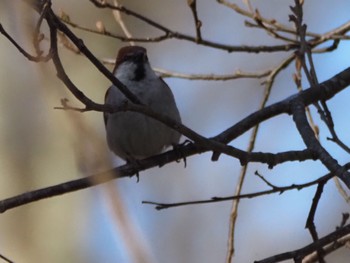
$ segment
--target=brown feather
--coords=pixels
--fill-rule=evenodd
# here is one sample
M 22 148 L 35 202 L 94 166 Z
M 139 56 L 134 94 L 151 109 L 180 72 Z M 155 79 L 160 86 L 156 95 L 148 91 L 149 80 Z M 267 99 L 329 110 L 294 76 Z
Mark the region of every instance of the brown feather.
M 115 72 L 119 65 L 124 62 L 128 59 L 128 55 L 131 54 L 139 52 L 141 52 L 145 54 L 147 54 L 147 52 L 145 48 L 138 46 L 125 46 L 120 49 L 117 56 L 114 69 L 113 70 L 113 74 L 115 74 Z

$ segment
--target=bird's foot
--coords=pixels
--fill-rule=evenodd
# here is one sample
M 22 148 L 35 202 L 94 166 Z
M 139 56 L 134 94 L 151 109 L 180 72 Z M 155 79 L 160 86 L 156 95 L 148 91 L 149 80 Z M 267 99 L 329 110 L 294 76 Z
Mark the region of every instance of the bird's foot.
M 134 157 L 129 156 L 126 161 L 128 162 L 126 163 L 132 165 L 135 170 L 136 170 L 135 175 L 137 179 L 137 184 L 139 181 L 139 168 L 140 164 L 139 160 L 134 158 Z
M 193 143 L 192 141 L 186 139 L 184 142 L 177 144 L 172 144 L 173 150 L 177 152 L 180 156 L 182 158 L 177 160 L 175 161 L 179 163 L 181 160 L 182 159 L 184 162 L 184 168 L 186 168 L 187 164 L 187 160 L 185 155 L 183 153 L 181 148 L 184 146 L 186 146 Z

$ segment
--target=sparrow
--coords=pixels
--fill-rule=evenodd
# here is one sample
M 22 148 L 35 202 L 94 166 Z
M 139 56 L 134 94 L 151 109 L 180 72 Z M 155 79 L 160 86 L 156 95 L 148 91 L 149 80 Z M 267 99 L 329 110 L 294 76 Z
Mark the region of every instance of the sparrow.
M 124 112 L 108 113 L 104 112 L 104 120 L 106 131 L 107 142 L 109 149 L 122 159 L 131 162 L 161 153 L 168 146 L 178 144 L 181 134 L 162 123 L 141 113 L 126 111 Z M 180 123 L 181 119 L 173 94 L 169 87 L 153 70 L 148 60 L 146 48 L 138 46 L 126 46 L 119 50 L 113 72 L 114 76 L 120 81 L 146 106 L 150 107 L 153 111 L 167 116 Z M 107 91 L 105 95 L 105 103 L 119 106 L 124 105 L 126 100 L 130 102 L 116 86 L 112 85 Z

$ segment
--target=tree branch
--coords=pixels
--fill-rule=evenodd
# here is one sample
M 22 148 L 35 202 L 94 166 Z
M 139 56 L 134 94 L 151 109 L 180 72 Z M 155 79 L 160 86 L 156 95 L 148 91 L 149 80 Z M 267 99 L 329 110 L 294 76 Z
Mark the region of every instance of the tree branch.
M 231 196 L 221 197 L 212 197 L 211 199 L 190 201 L 173 203 L 165 203 L 150 201 L 144 201 L 141 203 L 155 205 L 155 209 L 159 210 L 176 207 L 190 205 L 205 204 L 212 203 L 242 199 L 248 199 L 270 194 L 277 193 L 281 194 L 287 191 L 294 190 L 299 190 L 322 183 L 325 184 L 334 176 L 331 172 L 315 180 L 302 184 L 294 184 L 287 186 L 275 186 L 270 183 L 266 183 L 273 189 L 253 193 L 243 194 Z M 344 165 L 345 169 L 350 169 L 350 163 Z
M 339 229 L 312 243 L 302 248 L 293 251 L 287 252 L 270 257 L 262 260 L 256 261 L 254 262 L 257 263 L 272 263 L 281 262 L 285 260 L 292 259 L 296 262 L 301 262 L 302 259 L 308 255 L 321 248 L 327 245 L 337 241 L 337 240 L 350 233 L 350 224 L 347 225 Z
M 350 190 L 350 174 L 344 167 L 339 165 L 338 163 L 322 146 L 315 136 L 314 133 L 309 124 L 305 112 L 305 106 L 301 101 L 295 100 L 292 107 L 293 114 L 293 118 L 298 129 L 301 135 L 304 142 L 309 149 L 316 154 L 318 159 L 327 167 L 329 171 L 333 172 L 336 176 L 340 178 Z

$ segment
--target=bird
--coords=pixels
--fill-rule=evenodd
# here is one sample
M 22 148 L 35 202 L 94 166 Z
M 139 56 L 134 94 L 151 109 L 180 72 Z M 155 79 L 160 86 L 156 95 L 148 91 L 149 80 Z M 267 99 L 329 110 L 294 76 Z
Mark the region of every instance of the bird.
M 124 160 L 130 163 L 161 153 L 166 148 L 171 145 L 176 146 L 179 142 L 181 134 L 177 131 L 167 126 L 159 121 L 138 112 L 123 111 L 112 113 L 104 112 L 104 120 L 106 132 L 106 138 L 109 149 L 115 154 Z M 144 47 L 138 46 L 125 46 L 119 50 L 113 72 L 114 76 L 128 88 L 140 101 L 143 105 L 147 106 L 155 112 L 171 118 L 181 124 L 181 118 L 172 91 L 162 78 L 158 76 L 151 66 L 147 55 L 147 51 Z M 113 85 L 107 89 L 105 96 L 105 104 L 120 106 L 126 102 L 131 103 L 117 87 Z

